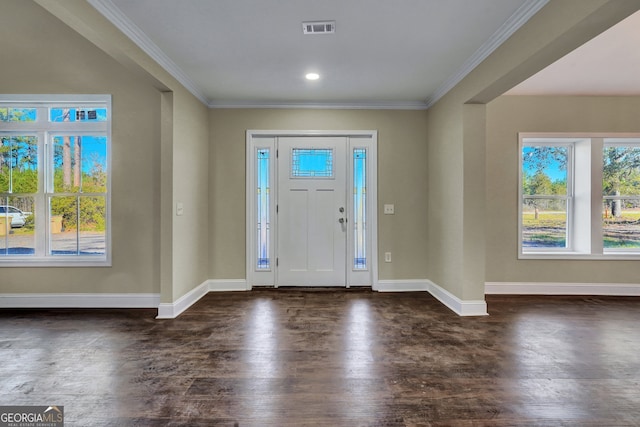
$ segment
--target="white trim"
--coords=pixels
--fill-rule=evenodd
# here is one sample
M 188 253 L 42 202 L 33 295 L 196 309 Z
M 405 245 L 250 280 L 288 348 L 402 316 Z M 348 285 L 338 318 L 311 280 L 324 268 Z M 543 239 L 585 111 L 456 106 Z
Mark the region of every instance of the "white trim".
M 610 296 L 640 296 L 640 284 L 602 283 L 579 283 L 527 282 L 485 282 L 485 294 L 502 295 L 500 294 L 523 295 L 587 295 Z
M 445 81 L 426 101 L 427 109 L 433 105 L 447 93 L 452 89 L 511 36 L 534 15 L 547 4 L 550 0 L 527 0 L 519 9 L 475 52 L 464 62 L 462 66 Z
M 475 52 L 424 102 L 407 101 L 397 102 L 349 102 L 327 103 L 317 102 L 313 103 L 297 102 L 264 102 L 253 100 L 246 101 L 220 100 L 209 100 L 202 91 L 180 67 L 174 62 L 135 24 L 110 0 L 87 0 L 93 7 L 122 32 L 166 71 L 177 80 L 190 92 L 210 108 L 285 108 L 342 109 L 386 109 L 419 110 L 428 109 L 454 87 L 543 7 L 547 4 L 549 0 L 528 0 Z
M 204 282 L 181 297 L 173 303 L 159 303 L 157 319 L 172 319 L 177 317 L 198 301 L 205 295 L 210 292 L 248 291 L 246 279 L 233 279 L 221 280 L 211 279 Z
M 460 316 L 483 316 L 488 315 L 486 302 L 483 300 L 462 300 L 448 291 L 427 279 L 417 279 L 415 280 L 379 280 L 377 290 L 380 292 L 408 292 L 427 291 L 445 306 Z
M 335 102 L 331 103 L 327 102 L 274 102 L 219 100 L 215 100 L 208 103 L 208 108 L 219 109 L 344 109 L 367 110 L 426 110 L 428 107 L 426 103 L 421 101 L 385 102 Z
M 209 292 L 221 292 L 240 291 L 244 291 L 251 290 L 247 283 L 247 279 L 228 279 L 224 280 L 216 279 L 209 279 L 208 282 L 208 286 Z
M 460 316 L 484 316 L 488 315 L 486 301 L 482 300 L 462 300 L 445 289 L 430 281 L 426 281 L 429 283 L 429 292 L 442 303 L 451 310 Z
M 425 279 L 426 280 L 379 280 L 377 286 L 374 290 L 381 292 L 404 292 L 429 291 L 429 281 Z
M 161 303 L 158 307 L 158 314 L 156 319 L 174 319 L 194 304 L 208 292 L 209 288 L 208 281 L 206 281 L 201 284 L 184 295 L 174 302 L 172 303 Z
M 378 278 L 378 270 L 377 257 L 378 251 L 377 220 L 377 175 L 378 171 L 377 154 L 378 130 L 269 130 L 251 129 L 246 131 L 245 140 L 246 147 L 245 172 L 245 199 L 246 231 L 245 272 L 249 290 L 252 285 L 261 286 L 277 286 L 275 265 L 271 270 L 263 272 L 257 272 L 255 268 L 256 258 L 254 229 L 255 219 L 255 163 L 254 158 L 255 148 L 263 145 L 256 141 L 261 138 L 273 138 L 273 141 L 265 142 L 263 146 L 277 150 L 277 137 L 310 137 L 314 136 L 331 137 L 344 137 L 348 139 L 347 146 L 366 146 L 368 151 L 368 188 L 367 192 L 369 196 L 367 201 L 368 217 L 367 231 L 370 244 L 370 278 L 365 282 L 372 284 L 373 290 L 377 290 Z M 271 236 L 272 259 L 277 257 L 275 238 L 277 234 L 277 221 L 271 227 Z M 271 194 L 274 200 L 278 199 L 277 179 L 271 174 Z M 350 283 L 351 278 L 348 273 L 346 287 L 363 285 L 362 281 Z M 276 219 L 275 207 L 276 203 L 271 203 L 271 212 L 272 218 Z M 368 143 L 359 144 L 351 140 L 359 138 L 363 140 L 368 139 Z M 273 157 L 272 174 L 276 169 L 276 159 Z
M 30 294 L 22 293 L 20 294 L 0 294 L 0 308 L 156 308 L 160 301 L 160 294 L 119 293 L 121 294 L 106 293 L 102 294 L 80 293 L 36 294 Z
M 91 5 L 143 51 L 186 88 L 191 93 L 203 103 L 208 106 L 209 101 L 201 90 L 181 68 L 174 62 L 135 24 L 110 0 L 86 0 Z

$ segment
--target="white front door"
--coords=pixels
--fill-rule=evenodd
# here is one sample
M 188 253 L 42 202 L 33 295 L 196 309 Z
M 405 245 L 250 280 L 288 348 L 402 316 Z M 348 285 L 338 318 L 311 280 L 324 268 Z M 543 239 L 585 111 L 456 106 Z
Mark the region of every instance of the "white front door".
M 347 223 L 346 176 L 347 169 L 346 160 L 347 137 L 336 137 L 306 136 L 304 137 L 278 137 L 278 160 L 277 164 L 278 184 L 277 217 L 277 256 L 278 260 L 276 284 L 280 286 L 346 286 L 346 249 Z

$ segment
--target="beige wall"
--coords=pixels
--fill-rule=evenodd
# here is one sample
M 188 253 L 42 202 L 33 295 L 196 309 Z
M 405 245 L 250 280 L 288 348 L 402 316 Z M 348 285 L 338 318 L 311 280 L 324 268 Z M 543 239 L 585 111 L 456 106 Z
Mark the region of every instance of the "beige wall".
M 159 293 L 159 202 L 160 154 L 158 149 L 160 108 L 160 96 L 157 90 L 140 80 L 94 46 L 34 3 L 25 1 L 10 0 L 0 2 L 0 39 L 6 41 L 0 45 L 2 64 L 0 68 L 0 93 L 44 93 L 113 94 L 112 167 L 112 212 L 113 268 L 2 268 L 0 275 L 0 293 Z
M 485 203 L 477 194 L 484 194 L 485 158 L 478 153 L 484 152 L 486 132 L 485 123 L 478 118 L 485 112 L 468 109 L 475 105 L 489 102 L 514 86 L 637 10 L 640 6 L 639 1 L 593 0 L 564 0 L 549 3 L 427 111 L 427 128 L 429 183 L 429 244 L 427 262 L 431 280 L 462 300 L 484 299 L 485 267 L 485 235 L 476 229 L 485 223 Z
M 487 282 L 558 282 L 581 283 L 638 283 L 640 276 L 640 263 L 635 261 L 535 260 L 517 260 L 518 224 L 518 132 L 640 132 L 640 97 L 546 97 L 502 96 L 487 105 L 487 207 L 486 232 L 487 236 L 486 277 Z
M 210 113 L 211 150 L 210 155 L 210 277 L 214 279 L 245 279 L 245 132 L 250 129 L 275 130 L 378 130 L 378 163 L 379 273 L 380 279 L 423 279 L 429 277 L 425 265 L 427 240 L 426 195 L 427 178 L 426 157 L 426 124 L 424 111 L 334 110 L 260 110 L 212 109 Z M 382 206 L 386 203 L 395 203 L 395 215 L 382 215 Z M 384 263 L 382 257 L 387 250 L 393 253 L 393 263 Z
M 181 92 L 176 92 L 173 97 L 174 106 L 173 117 L 173 204 L 172 208 L 173 222 L 173 274 L 172 297 L 170 301 L 174 301 L 208 279 L 208 262 L 209 228 L 208 223 L 209 189 L 209 143 L 208 108 L 191 95 Z M 182 216 L 175 216 L 176 205 L 179 201 L 183 204 L 184 212 Z

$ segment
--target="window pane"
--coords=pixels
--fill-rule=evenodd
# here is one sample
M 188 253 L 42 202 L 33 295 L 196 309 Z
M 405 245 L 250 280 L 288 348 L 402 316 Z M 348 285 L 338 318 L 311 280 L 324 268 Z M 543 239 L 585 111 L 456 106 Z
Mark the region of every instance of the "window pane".
M 80 137 L 80 143 L 82 164 L 81 185 L 82 191 L 86 193 L 90 192 L 94 193 L 107 192 L 107 138 L 103 136 L 84 136 Z
M 49 111 L 49 120 L 52 122 L 98 122 L 107 120 L 107 108 L 94 108 L 72 107 L 68 108 L 51 108 Z
M 353 269 L 366 269 L 367 265 L 366 248 L 366 155 L 366 149 L 354 149 L 353 155 L 354 167 L 354 196 L 354 262 Z
M 80 255 L 104 255 L 106 244 L 106 197 L 79 197 L 80 212 L 79 239 L 79 251 Z
M 616 198 L 614 199 L 605 199 L 603 204 L 604 208 L 603 217 L 603 243 L 605 249 L 636 249 L 640 248 L 640 199 L 622 199 Z
M 29 255 L 35 253 L 34 212 L 34 197 L 13 197 L 0 197 L 0 255 Z
M 567 201 L 564 199 L 557 199 L 525 198 L 522 210 L 522 245 L 524 249 L 567 248 Z
M 78 255 L 78 227 L 77 229 L 78 208 L 77 197 L 73 196 L 68 196 L 64 197 L 51 197 L 50 202 L 50 251 L 51 255 Z
M 292 164 L 291 168 L 292 172 L 292 177 L 333 177 L 333 150 L 329 149 L 298 149 L 294 148 L 292 151 Z
M 103 136 L 54 136 L 54 192 L 106 192 L 107 174 L 107 138 Z
M 612 146 L 606 145 L 603 151 L 603 195 L 608 196 L 619 196 L 640 195 L 640 147 L 618 146 Z M 616 217 L 618 213 L 613 210 L 612 215 Z
M 258 149 L 257 154 L 257 217 L 258 221 L 257 228 L 257 247 L 258 253 L 257 260 L 257 269 L 270 269 L 270 250 L 269 246 L 270 234 L 270 181 L 269 183 L 270 172 L 269 165 L 270 149 Z
M 31 122 L 37 120 L 37 109 L 33 108 L 5 108 L 0 108 L 0 121 L 9 122 Z
M 567 166 L 569 158 L 569 150 L 567 147 L 549 146 L 525 146 L 522 151 L 523 161 L 522 171 L 523 175 L 522 179 L 523 191 L 524 195 L 567 195 Z
M 37 138 L 33 136 L 13 136 L 11 137 L 0 137 L 0 192 L 23 193 L 35 193 L 38 189 L 38 158 L 37 153 L 38 149 Z

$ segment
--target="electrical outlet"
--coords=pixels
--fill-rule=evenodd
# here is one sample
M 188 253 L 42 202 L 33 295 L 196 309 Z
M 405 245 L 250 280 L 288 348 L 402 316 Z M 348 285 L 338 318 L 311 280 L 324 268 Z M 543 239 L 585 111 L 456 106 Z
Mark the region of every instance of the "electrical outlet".
M 384 207 L 384 214 L 387 215 L 393 215 L 395 210 L 394 204 L 385 204 Z
M 390 263 L 392 262 L 391 253 L 392 252 L 385 252 L 385 261 L 386 263 Z

